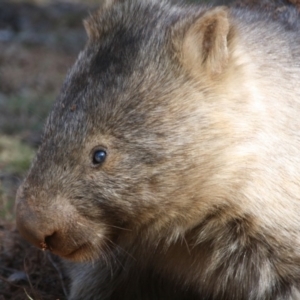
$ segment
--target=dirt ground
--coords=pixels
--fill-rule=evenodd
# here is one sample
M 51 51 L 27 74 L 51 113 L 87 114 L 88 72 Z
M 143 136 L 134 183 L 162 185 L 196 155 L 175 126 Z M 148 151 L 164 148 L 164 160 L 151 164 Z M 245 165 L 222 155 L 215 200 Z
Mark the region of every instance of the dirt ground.
M 57 1 L 37 0 L 25 1 L 0 0 L 0 300 L 22 300 L 26 299 L 41 300 L 67 299 L 68 289 L 68 279 L 58 258 L 48 253 L 37 249 L 25 242 L 19 235 L 15 228 L 14 221 L 14 199 L 16 190 L 27 170 L 39 144 L 44 121 L 59 90 L 68 69 L 75 60 L 78 53 L 86 41 L 86 35 L 83 29 L 82 20 L 97 7 L 97 0 L 61 2 Z M 295 5 L 300 11 L 300 0 L 237 0 L 234 5 L 255 8 L 259 6 L 266 10 L 273 12 L 275 18 L 286 18 L 289 4 Z M 290 24 L 297 18 L 297 14 L 292 14 L 288 16 Z M 233 0 L 217 0 L 213 3 L 226 3 Z
M 18 234 L 13 225 L 0 225 L 0 239 L 2 243 L 0 258 L 0 300 L 8 299 L 17 300 L 32 299 L 36 300 L 41 299 L 57 299 L 61 300 L 66 299 L 68 291 L 68 280 L 64 274 L 63 269 L 58 258 L 48 252 L 43 252 L 25 242 Z

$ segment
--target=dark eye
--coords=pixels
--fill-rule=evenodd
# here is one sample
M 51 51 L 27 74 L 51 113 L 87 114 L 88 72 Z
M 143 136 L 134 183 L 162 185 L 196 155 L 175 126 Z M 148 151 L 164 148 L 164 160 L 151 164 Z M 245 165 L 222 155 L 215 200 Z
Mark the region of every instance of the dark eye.
M 96 150 L 93 155 L 93 164 L 95 164 L 95 165 L 103 163 L 105 160 L 107 155 L 106 151 L 101 149 L 102 150 Z

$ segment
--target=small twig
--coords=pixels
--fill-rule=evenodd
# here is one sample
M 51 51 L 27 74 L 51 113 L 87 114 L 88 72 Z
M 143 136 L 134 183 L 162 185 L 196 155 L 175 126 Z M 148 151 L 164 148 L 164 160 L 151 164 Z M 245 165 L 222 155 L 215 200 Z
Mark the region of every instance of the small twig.
M 13 283 L 8 280 L 4 277 L 0 275 L 0 279 L 10 285 L 17 288 L 23 289 L 24 287 Z
M 0 266 L 0 270 L 8 271 L 13 273 L 18 271 L 18 270 L 11 268 L 3 266 Z
M 65 286 L 64 279 L 64 277 L 59 266 L 58 265 L 52 258 L 50 253 L 48 251 L 47 253 L 47 257 L 50 262 L 54 268 L 55 268 L 58 273 L 61 284 L 64 294 L 67 299 L 68 296 L 68 292 Z
M 34 300 L 34 299 L 30 297 L 30 296 L 27 292 L 25 288 L 24 287 L 24 291 L 26 295 L 28 298 L 28 299 L 33 300 Z
M 35 290 L 31 282 L 31 280 L 29 276 L 28 271 L 26 264 L 26 258 L 25 256 L 23 263 L 24 261 L 24 270 L 29 284 L 31 291 L 34 295 L 37 299 L 38 298 L 36 294 Z

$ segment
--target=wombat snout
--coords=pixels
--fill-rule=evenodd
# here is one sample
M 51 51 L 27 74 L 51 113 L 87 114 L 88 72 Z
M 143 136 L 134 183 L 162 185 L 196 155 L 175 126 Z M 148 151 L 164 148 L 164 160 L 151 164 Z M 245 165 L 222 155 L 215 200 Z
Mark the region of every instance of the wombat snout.
M 26 239 L 37 247 L 43 250 L 48 250 L 67 259 L 78 260 L 83 259 L 81 253 L 86 252 L 86 248 L 91 248 L 90 241 L 85 241 L 86 237 L 92 235 L 88 232 L 89 225 L 77 214 L 75 210 L 62 203 L 59 204 L 55 201 L 46 209 L 41 205 L 36 204 L 40 201 L 29 197 L 27 198 L 23 198 L 23 190 L 20 186 L 16 200 L 16 218 L 17 226 L 20 232 Z
M 17 225 L 20 232 L 25 238 L 33 244 L 38 247 L 44 242 L 46 237 L 52 234 L 52 230 L 44 221 L 42 225 L 38 218 L 38 214 L 31 209 L 30 205 L 28 205 L 26 200 L 17 196 L 16 213 L 17 211 L 16 219 Z

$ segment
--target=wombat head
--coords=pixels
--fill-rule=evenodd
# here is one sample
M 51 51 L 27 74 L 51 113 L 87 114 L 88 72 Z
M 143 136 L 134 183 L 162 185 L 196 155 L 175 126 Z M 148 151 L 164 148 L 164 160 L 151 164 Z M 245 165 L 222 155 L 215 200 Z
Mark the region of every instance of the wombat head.
M 175 239 L 199 221 L 199 211 L 206 211 L 211 204 L 196 205 L 214 186 L 205 184 L 218 165 L 216 152 L 223 147 L 218 140 L 219 135 L 225 136 L 212 128 L 219 122 L 210 115 L 210 105 L 217 100 L 213 86 L 217 86 L 227 65 L 229 28 L 226 8 L 190 9 L 173 6 L 163 1 L 114 1 L 84 22 L 90 39 L 70 71 L 46 124 L 42 143 L 27 177 L 19 190 L 17 198 L 17 225 L 23 235 L 38 247 L 47 248 L 64 257 L 76 260 L 96 259 L 107 247 L 120 242 L 125 235 L 127 242 L 139 232 L 145 231 L 145 238 L 153 236 L 157 239 Z M 212 129 L 208 135 L 207 127 Z

